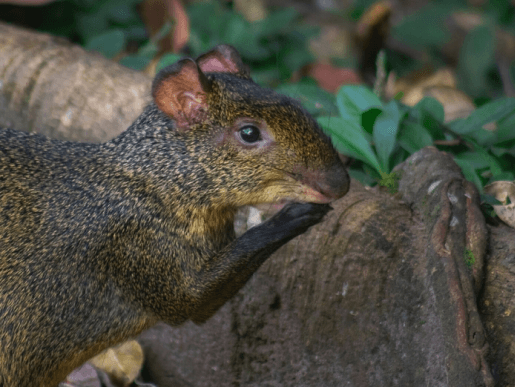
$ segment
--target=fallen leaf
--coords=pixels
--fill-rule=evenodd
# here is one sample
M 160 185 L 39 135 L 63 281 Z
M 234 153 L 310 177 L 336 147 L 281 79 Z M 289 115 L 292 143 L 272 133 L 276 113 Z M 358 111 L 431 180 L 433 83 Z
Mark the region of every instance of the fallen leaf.
M 331 24 L 327 25 L 322 25 L 320 33 L 317 36 L 310 39 L 309 48 L 318 62 L 329 63 L 332 58 L 346 58 L 352 55 L 352 38 L 350 30 L 340 25 Z
M 59 384 L 59 387 L 101 387 L 101 382 L 95 369 L 91 364 L 85 363 L 80 367 L 76 369 L 71 373 L 68 376 L 65 381 Z
M 162 0 L 144 0 L 139 7 L 139 12 L 145 26 L 150 36 L 151 37 L 155 36 L 161 29 L 168 19 L 167 6 Z M 172 51 L 172 43 L 171 34 L 169 34 L 158 41 L 159 49 L 162 52 Z
M 334 93 L 342 84 L 358 84 L 362 83 L 360 76 L 352 69 L 335 67 L 329 64 L 320 63 L 316 63 L 310 66 L 309 75 L 315 79 L 316 79 L 320 87 L 332 93 Z
M 493 205 L 494 210 L 501 220 L 511 227 L 515 229 L 515 183 L 510 181 L 497 181 L 487 185 L 484 189 L 485 193 L 492 195 L 498 200 L 504 204 L 502 205 Z M 510 204 L 507 204 L 509 199 Z
M 92 365 L 108 374 L 112 382 L 118 386 L 126 386 L 133 382 L 139 373 L 142 367 L 144 358 L 142 349 L 138 342 L 134 340 L 130 340 L 118 346 L 109 348 L 92 359 L 88 360 Z
M 432 97 L 439 101 L 444 106 L 444 122 L 450 122 L 456 119 L 468 117 L 476 108 L 474 103 L 468 95 L 460 90 L 446 86 L 433 86 L 425 89 L 424 96 Z
M 432 72 L 427 70 L 412 74 L 408 77 L 402 79 L 394 80 L 390 77 L 387 84 L 387 95 L 391 98 L 399 93 L 403 92 L 402 102 L 410 106 L 414 106 L 425 97 L 431 97 L 437 100 L 443 105 L 445 116 L 444 121 L 449 122 L 459 118 L 466 118 L 476 107 L 472 100 L 467 94 L 456 88 L 457 83 L 455 74 L 450 68 L 443 68 L 435 72 Z
M 356 26 L 355 33 L 355 39 L 358 50 L 360 77 L 369 84 L 375 83 L 378 70 L 376 64 L 379 52 L 385 47 L 386 41 L 390 33 L 390 20 L 392 13 L 392 6 L 389 1 L 379 1 L 370 6 L 361 17 Z
M 190 27 L 189 18 L 187 14 L 181 1 L 179 0 L 167 0 L 167 6 L 168 14 L 174 22 L 173 32 L 172 37 L 172 47 L 174 53 L 180 52 L 187 43 L 189 39 Z
M 383 31 L 386 36 L 389 31 L 389 19 L 392 13 L 392 6 L 389 1 L 379 1 L 370 6 L 361 17 L 356 27 L 356 33 L 359 40 L 368 40 L 374 29 L 379 29 Z
M 173 27 L 170 32 L 160 39 L 158 43 L 160 53 L 167 52 L 179 52 L 187 43 L 189 39 L 189 19 L 182 3 L 180 0 L 146 0 L 141 3 L 140 10 L 141 17 L 152 38 L 161 31 L 166 22 L 173 21 Z
M 412 106 L 419 102 L 423 98 L 427 88 L 438 86 L 456 88 L 457 83 L 455 73 L 449 68 L 443 68 L 435 72 L 430 69 L 423 69 L 413 73 L 406 77 L 395 80 L 393 87 L 389 94 L 396 95 L 401 92 L 404 94 L 402 102 L 408 105 Z
M 262 20 L 267 17 L 267 11 L 265 5 L 263 4 L 263 0 L 235 0 L 234 2 L 235 8 L 244 18 L 250 22 L 254 22 Z

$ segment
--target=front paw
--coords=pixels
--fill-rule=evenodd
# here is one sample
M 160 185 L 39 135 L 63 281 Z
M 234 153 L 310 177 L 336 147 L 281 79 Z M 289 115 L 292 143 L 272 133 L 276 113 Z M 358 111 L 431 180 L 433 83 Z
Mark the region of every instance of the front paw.
M 269 223 L 271 227 L 280 230 L 287 231 L 294 236 L 304 233 L 306 231 L 312 226 L 320 222 L 324 217 L 332 208 L 329 204 L 305 203 L 290 203 L 284 207 L 281 211 L 272 217 L 267 223 Z

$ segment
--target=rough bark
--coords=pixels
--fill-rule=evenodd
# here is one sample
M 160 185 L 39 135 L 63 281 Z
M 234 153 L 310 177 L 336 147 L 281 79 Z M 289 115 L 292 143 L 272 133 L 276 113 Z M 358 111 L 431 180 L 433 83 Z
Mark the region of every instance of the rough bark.
M 507 387 L 515 385 L 515 276 L 515 233 L 513 229 L 504 225 L 494 226 L 489 227 L 489 241 L 488 256 L 485 274 L 485 285 L 479 302 L 481 315 L 483 319 L 491 349 L 488 359 L 490 363 L 492 372 L 497 381 L 496 386 Z
M 201 327 L 190 324 L 175 329 L 161 324 L 139 337 L 148 355 L 147 370 L 159 386 L 176 386 L 176 377 L 196 386 L 427 386 L 492 386 L 493 382 L 485 358 L 487 346 L 474 299 L 472 280 L 464 258 L 464 250 L 474 237 L 484 250 L 485 234 L 479 235 L 469 233 L 470 222 L 484 222 L 478 211 L 477 194 L 472 186 L 464 180 L 450 156 L 429 147 L 415 155 L 400 167 L 404 174 L 400 184 L 403 201 L 381 192 L 368 190 L 354 183 L 350 193 L 335 204 L 326 221 L 284 247 L 259 270 L 238 296 L 231 301 L 210 321 Z
M 36 33 L 0 23 L 0 126 L 41 133 L 55 138 L 79 141 L 106 141 L 120 133 L 130 125 L 149 101 L 150 78 L 143 74 L 123 67 L 98 55 L 71 44 L 63 39 L 44 34 Z

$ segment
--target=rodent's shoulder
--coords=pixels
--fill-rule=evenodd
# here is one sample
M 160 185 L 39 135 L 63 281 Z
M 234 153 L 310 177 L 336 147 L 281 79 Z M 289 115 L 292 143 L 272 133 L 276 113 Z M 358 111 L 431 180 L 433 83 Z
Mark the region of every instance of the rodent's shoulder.
M 0 128 L 0 168 L 32 167 L 36 168 L 44 168 L 45 164 L 50 164 L 53 168 L 58 167 L 59 162 L 64 162 L 66 158 L 71 158 L 83 155 L 89 153 L 94 144 L 90 144 L 66 141 L 56 140 L 37 133 L 29 133 L 7 128 Z
M 51 147 L 51 141 L 47 138 L 41 135 L 23 132 L 7 128 L 0 128 L 0 176 L 7 176 L 21 173 L 25 174 L 30 171 L 36 172 L 40 167 L 41 159 L 41 151 L 47 148 Z

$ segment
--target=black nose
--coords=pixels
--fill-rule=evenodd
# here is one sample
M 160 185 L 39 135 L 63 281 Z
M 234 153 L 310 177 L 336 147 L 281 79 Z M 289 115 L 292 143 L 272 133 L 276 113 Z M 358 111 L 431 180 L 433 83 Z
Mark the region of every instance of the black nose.
M 333 199 L 337 199 L 342 197 L 348 192 L 350 185 L 350 179 L 348 173 L 343 165 L 339 159 L 330 167 L 321 174 L 320 179 L 317 179 L 316 185 L 318 186 L 318 190 L 325 195 Z

